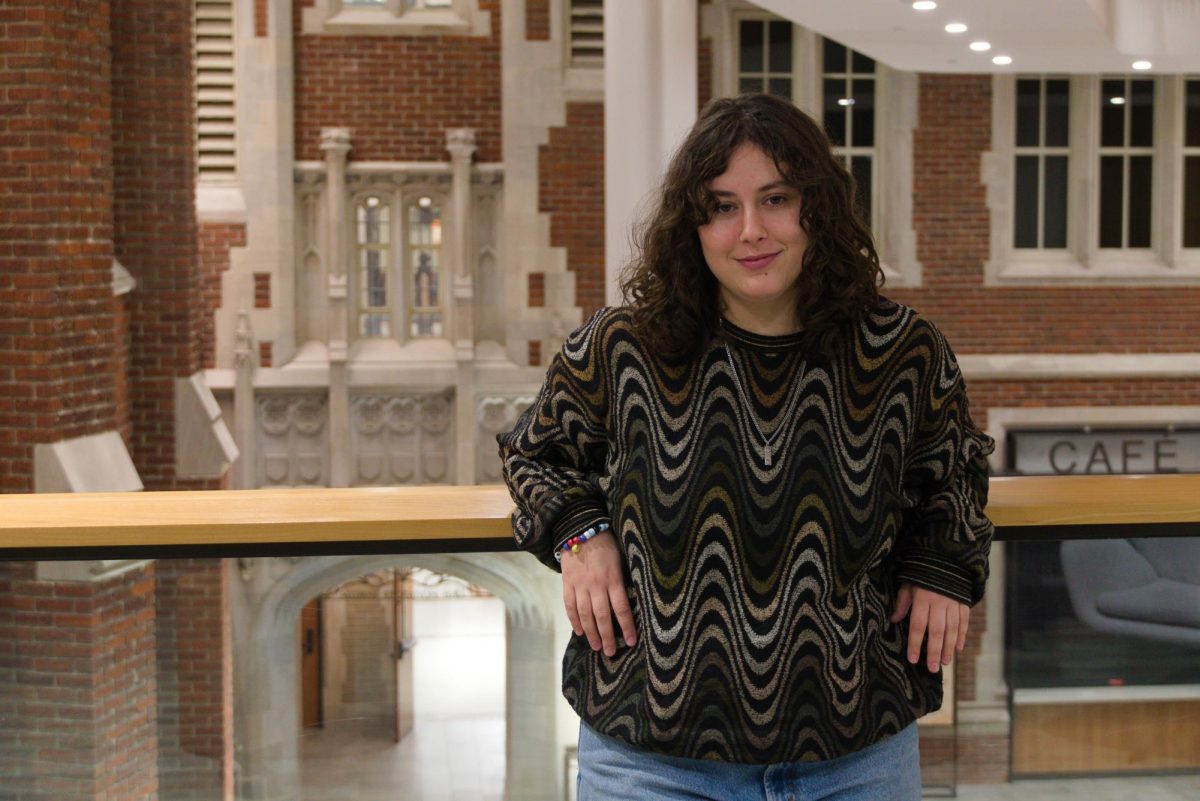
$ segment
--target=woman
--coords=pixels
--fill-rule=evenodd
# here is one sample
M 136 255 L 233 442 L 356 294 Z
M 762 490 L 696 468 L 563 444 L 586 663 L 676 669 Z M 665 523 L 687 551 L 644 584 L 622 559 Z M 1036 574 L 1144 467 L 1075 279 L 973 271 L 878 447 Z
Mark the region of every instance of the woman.
M 788 102 L 765 94 L 710 102 L 673 158 L 623 288 L 630 305 L 603 309 L 570 336 L 551 365 L 539 397 L 500 443 L 506 479 L 516 501 L 516 543 L 562 573 L 565 607 L 574 632 L 563 663 L 563 693 L 580 716 L 580 799 L 775 798 L 914 799 L 921 797 L 915 719 L 942 704 L 940 668 L 964 645 L 970 609 L 983 595 L 992 525 L 983 514 L 992 441 L 971 422 L 961 374 L 941 332 L 914 311 L 878 295 L 881 272 L 870 234 L 855 211 L 852 182 L 818 125 Z

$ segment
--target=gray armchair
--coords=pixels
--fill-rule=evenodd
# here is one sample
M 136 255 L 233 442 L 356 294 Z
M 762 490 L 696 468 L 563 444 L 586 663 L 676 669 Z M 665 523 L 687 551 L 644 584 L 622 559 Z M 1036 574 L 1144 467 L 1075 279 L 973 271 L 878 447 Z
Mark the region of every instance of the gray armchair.
M 1145 539 L 1063 541 L 1061 548 L 1061 560 L 1071 603 L 1078 618 L 1096 630 L 1200 647 L 1200 538 L 1157 538 Z

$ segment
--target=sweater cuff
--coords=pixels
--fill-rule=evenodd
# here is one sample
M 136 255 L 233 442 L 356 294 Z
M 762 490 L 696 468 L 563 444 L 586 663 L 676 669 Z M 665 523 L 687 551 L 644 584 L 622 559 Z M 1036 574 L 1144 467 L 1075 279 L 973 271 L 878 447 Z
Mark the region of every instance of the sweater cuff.
M 609 522 L 609 514 L 606 506 L 601 500 L 594 498 L 585 498 L 572 503 L 561 511 L 553 527 L 554 552 L 560 550 L 567 540 L 601 523 Z
M 955 561 L 938 552 L 924 549 L 913 549 L 908 551 L 900 558 L 896 578 L 901 583 L 908 582 L 953 599 L 972 607 L 980 599 L 976 597 L 971 573 Z

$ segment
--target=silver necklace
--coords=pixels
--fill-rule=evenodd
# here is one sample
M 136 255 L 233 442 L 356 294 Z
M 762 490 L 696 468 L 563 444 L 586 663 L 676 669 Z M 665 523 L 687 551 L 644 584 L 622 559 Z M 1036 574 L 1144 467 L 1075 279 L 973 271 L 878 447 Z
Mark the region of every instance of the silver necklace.
M 785 428 L 794 411 L 800 396 L 800 389 L 806 369 L 806 360 L 802 361 L 799 376 L 791 392 L 787 407 L 777 427 L 770 437 L 766 436 L 760 426 L 752 403 L 744 390 L 740 380 L 738 371 L 731 354 L 729 347 L 725 343 L 724 348 L 728 362 L 731 368 L 736 388 L 747 410 L 748 417 L 764 443 L 761 449 L 755 444 L 755 449 L 759 451 L 766 467 L 772 467 L 773 444 L 775 440 Z

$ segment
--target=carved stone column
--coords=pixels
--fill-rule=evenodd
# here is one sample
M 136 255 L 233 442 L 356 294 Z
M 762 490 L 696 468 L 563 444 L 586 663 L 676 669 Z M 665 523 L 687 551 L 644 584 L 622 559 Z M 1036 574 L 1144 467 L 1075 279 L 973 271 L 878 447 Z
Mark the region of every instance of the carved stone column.
M 233 479 L 235 489 L 251 489 L 256 487 L 256 436 L 255 403 L 253 382 L 258 363 L 254 340 L 247 311 L 243 305 L 239 313 L 235 335 L 234 363 L 236 374 L 234 393 L 234 427 L 236 441 L 240 454 L 235 466 Z
M 470 234 L 472 218 L 471 177 L 472 157 L 476 149 L 474 129 L 458 128 L 447 131 L 447 148 L 451 156 L 452 181 L 451 196 L 451 228 L 447 263 L 454 265 L 453 280 L 454 308 L 452 335 L 458 359 L 463 362 L 474 357 L 474 307 L 473 303 L 474 265 Z
M 347 155 L 350 148 L 350 131 L 343 128 L 324 128 L 321 147 L 325 154 L 326 168 L 326 191 L 328 218 L 328 276 L 329 323 L 328 336 L 330 448 L 330 487 L 348 487 L 350 474 L 349 433 L 350 418 L 347 362 L 350 325 L 348 308 L 347 247 L 344 235 L 346 228 L 346 171 Z

